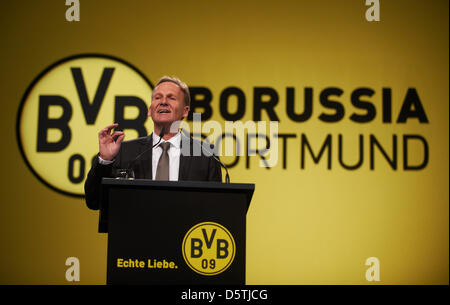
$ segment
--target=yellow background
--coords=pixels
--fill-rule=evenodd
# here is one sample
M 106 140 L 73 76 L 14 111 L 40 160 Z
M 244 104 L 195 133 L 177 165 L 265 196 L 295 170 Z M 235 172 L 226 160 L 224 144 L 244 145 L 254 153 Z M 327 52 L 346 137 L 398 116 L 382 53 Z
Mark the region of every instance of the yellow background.
M 222 120 L 219 111 L 219 95 L 228 86 L 238 86 L 245 91 L 247 102 L 245 120 L 252 120 L 253 87 L 268 86 L 278 91 L 280 101 L 275 109 L 280 119 L 280 132 L 298 134 L 288 145 L 288 168 L 284 170 L 281 163 L 269 170 L 258 167 L 258 159 L 253 156 L 250 169 L 245 169 L 244 159 L 230 172 L 233 182 L 256 183 L 256 190 L 247 218 L 247 284 L 374 284 L 365 280 L 366 258 L 374 256 L 380 260 L 381 284 L 448 284 L 449 264 L 449 112 L 448 1 L 381 1 L 380 22 L 366 22 L 364 0 L 330 1 L 129 1 L 110 0 L 81 1 L 81 22 L 65 21 L 65 1 L 6 1 L 1 2 L 1 70 L 0 74 L 2 149 L 0 228 L 2 251 L 0 258 L 0 284 L 65 284 L 66 257 L 79 257 L 81 269 L 81 284 L 104 284 L 106 279 L 106 235 L 97 234 L 98 214 L 86 208 L 83 200 L 62 195 L 46 187 L 30 172 L 20 154 L 16 138 L 15 127 L 20 100 L 33 79 L 49 65 L 64 57 L 81 53 L 105 53 L 125 59 L 141 70 L 154 83 L 162 75 L 176 75 L 192 86 L 207 86 L 213 93 L 213 119 Z M 419 134 L 428 140 L 430 156 L 428 166 L 422 171 L 402 171 L 402 149 L 399 145 L 399 170 L 393 171 L 378 154 L 375 171 L 369 170 L 368 134 L 374 134 L 390 153 L 392 134 L 398 134 L 400 146 L 402 134 Z M 333 152 L 333 170 L 327 170 L 324 160 L 316 166 L 307 156 L 305 169 L 300 169 L 299 136 L 304 132 L 316 150 L 330 132 L 333 136 L 333 149 L 336 153 L 337 134 L 342 133 L 347 150 L 355 151 L 357 135 L 365 135 L 365 162 L 359 170 L 349 172 L 337 165 L 337 154 Z M 393 118 L 395 122 L 408 87 L 416 88 L 430 123 L 420 125 L 416 119 L 408 120 L 406 124 L 381 124 L 381 91 L 384 86 L 392 88 Z M 351 91 L 359 87 L 371 87 L 376 93 L 370 99 L 377 108 L 377 118 L 368 124 L 357 124 L 348 119 L 354 109 L 350 102 Z M 314 88 L 314 109 L 312 118 L 304 123 L 290 122 L 285 111 L 285 87 L 296 87 L 297 112 L 301 111 L 304 90 L 306 86 Z M 316 119 L 322 111 L 327 112 L 318 102 L 320 91 L 327 87 L 340 87 L 345 93 L 338 99 L 346 109 L 344 120 L 329 125 Z M 347 153 L 345 161 L 352 164 L 357 156 Z M 96 133 L 85 135 L 96 141 Z

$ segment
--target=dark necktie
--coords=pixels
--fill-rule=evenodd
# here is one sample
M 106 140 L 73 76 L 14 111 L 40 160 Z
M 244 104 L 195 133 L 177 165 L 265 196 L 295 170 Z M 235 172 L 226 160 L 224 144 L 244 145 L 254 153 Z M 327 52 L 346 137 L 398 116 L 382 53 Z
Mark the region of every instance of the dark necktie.
M 156 174 L 156 179 L 154 180 L 163 180 L 168 181 L 169 179 L 169 159 L 168 150 L 170 147 L 170 143 L 168 142 L 164 142 L 159 145 L 162 149 L 163 151 L 159 160 L 158 163 Z

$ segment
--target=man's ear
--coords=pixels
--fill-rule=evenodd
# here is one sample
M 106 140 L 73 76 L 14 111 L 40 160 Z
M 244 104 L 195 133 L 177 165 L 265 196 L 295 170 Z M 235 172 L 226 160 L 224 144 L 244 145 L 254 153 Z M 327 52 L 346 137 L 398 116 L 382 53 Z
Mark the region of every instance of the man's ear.
M 151 111 L 149 106 L 148 111 L 148 117 L 151 117 Z
M 189 106 L 184 106 L 184 108 L 183 119 L 184 119 L 188 116 L 190 108 Z

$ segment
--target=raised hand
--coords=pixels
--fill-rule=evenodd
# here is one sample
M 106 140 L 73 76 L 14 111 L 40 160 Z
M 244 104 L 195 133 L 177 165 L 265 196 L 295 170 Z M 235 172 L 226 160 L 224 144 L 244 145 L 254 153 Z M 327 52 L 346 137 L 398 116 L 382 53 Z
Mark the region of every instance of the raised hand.
M 117 154 L 120 148 L 122 142 L 125 136 L 124 132 L 116 131 L 111 134 L 111 130 L 119 125 L 117 124 L 113 124 L 108 126 L 107 126 L 98 133 L 99 139 L 99 149 L 100 157 L 104 160 L 113 160 Z

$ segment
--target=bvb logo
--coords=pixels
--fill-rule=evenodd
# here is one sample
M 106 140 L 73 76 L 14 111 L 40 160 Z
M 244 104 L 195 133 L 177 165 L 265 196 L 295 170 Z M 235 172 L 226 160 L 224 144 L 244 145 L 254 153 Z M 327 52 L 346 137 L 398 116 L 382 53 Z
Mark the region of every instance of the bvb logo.
M 146 127 L 148 106 L 151 102 L 152 84 L 139 70 L 123 60 L 110 56 L 94 54 L 85 54 L 63 59 L 44 70 L 29 86 L 21 102 L 18 114 L 16 129 L 20 151 L 28 166 L 38 179 L 51 188 L 68 195 L 84 196 L 83 185 L 92 161 L 98 151 L 98 131 L 113 122 L 118 123 L 121 129 L 130 129 L 127 133 L 127 140 L 147 135 L 152 126 Z
M 204 222 L 196 225 L 187 232 L 182 243 L 182 249 L 184 260 L 191 269 L 200 274 L 205 275 L 216 275 L 226 270 L 232 263 L 234 259 L 236 249 L 234 240 L 230 232 L 223 226 L 217 223 L 211 222 Z

